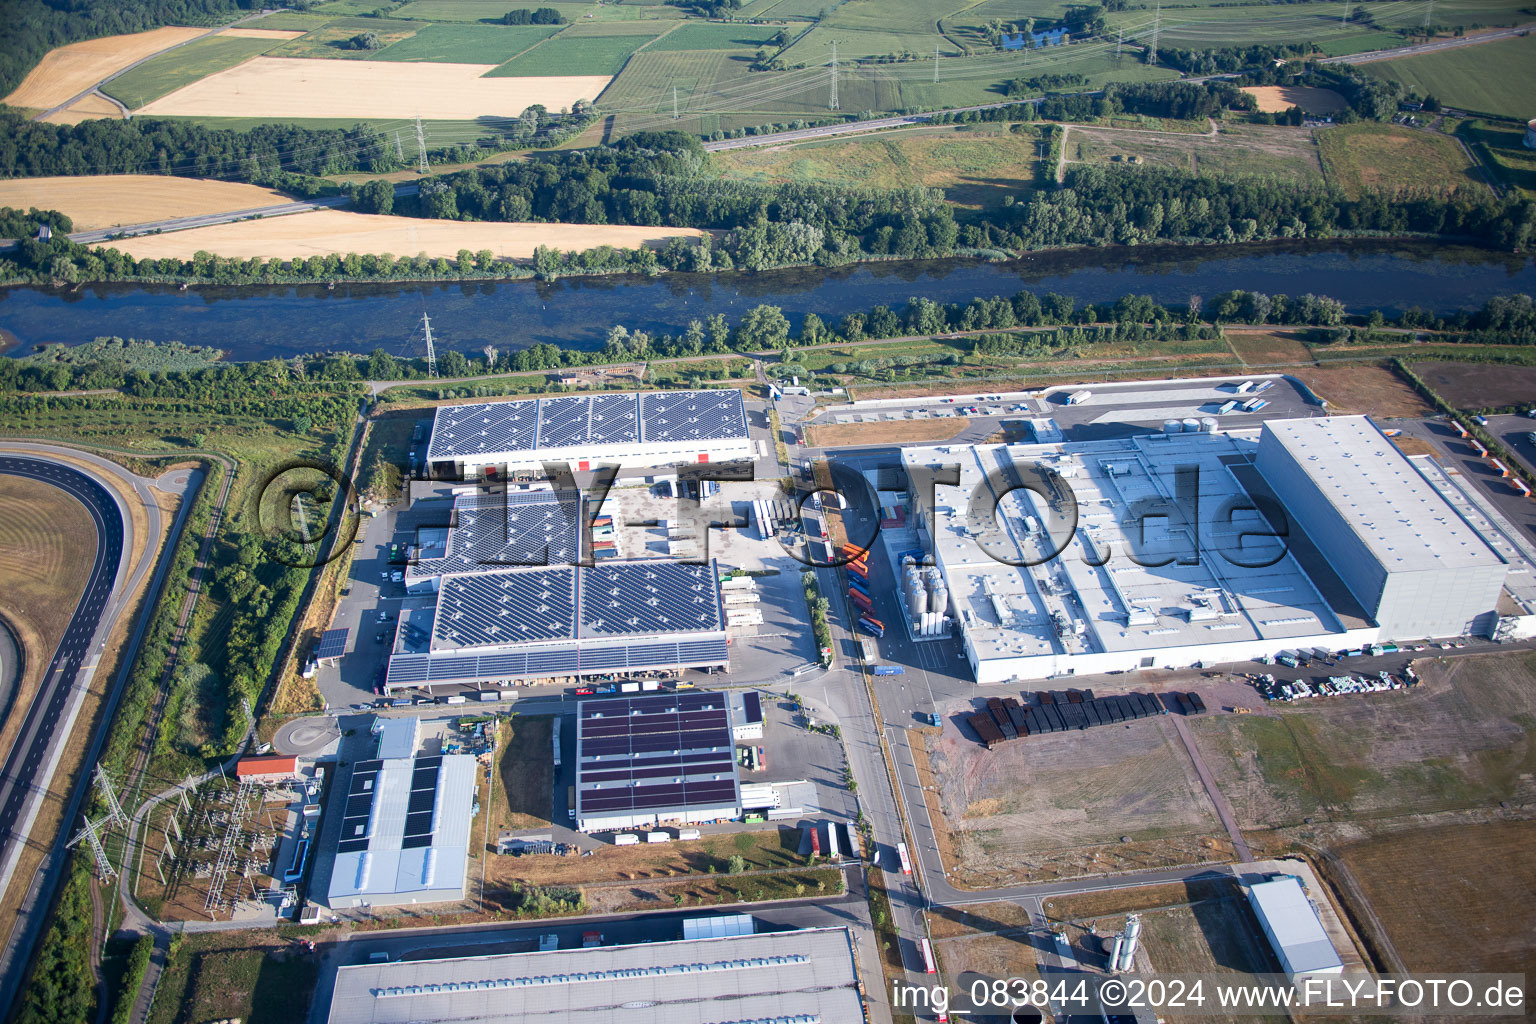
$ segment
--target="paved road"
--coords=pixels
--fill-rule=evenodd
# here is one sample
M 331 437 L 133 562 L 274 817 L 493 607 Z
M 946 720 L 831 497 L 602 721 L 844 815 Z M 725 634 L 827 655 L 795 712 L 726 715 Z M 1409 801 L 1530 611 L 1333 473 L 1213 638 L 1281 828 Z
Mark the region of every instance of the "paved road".
M 1403 47 L 1321 59 L 1318 63 L 1333 63 L 1354 65 L 1420 55 L 1481 44 L 1522 35 L 1536 29 L 1536 21 L 1503 29 L 1430 42 Z

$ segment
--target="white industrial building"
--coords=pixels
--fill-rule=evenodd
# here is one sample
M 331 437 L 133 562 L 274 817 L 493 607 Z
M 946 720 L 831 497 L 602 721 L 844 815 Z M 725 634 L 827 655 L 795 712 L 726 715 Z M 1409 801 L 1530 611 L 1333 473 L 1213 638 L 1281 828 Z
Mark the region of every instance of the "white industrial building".
M 914 520 L 937 571 L 919 579 L 927 602 L 919 615 L 914 594 L 904 595 L 914 636 L 932 630 L 934 598 L 941 595 L 979 683 L 1241 661 L 1298 650 L 1357 648 L 1382 640 L 1461 634 L 1482 612 L 1492 612 L 1507 566 L 1398 450 L 1362 417 L 1333 426 L 1334 455 L 1290 454 L 1329 435 L 1325 420 L 1268 421 L 1260 431 L 1182 430 L 1084 443 L 903 448 L 901 458 L 914 480 L 935 467 L 958 467 L 959 485 L 936 485 L 931 502 L 914 487 Z M 1389 572 L 1384 599 L 1372 600 L 1367 568 L 1339 566 L 1335 534 L 1369 554 L 1413 539 L 1441 547 L 1431 566 L 1406 561 Z M 1369 485 L 1327 479 L 1338 458 L 1374 477 Z M 1274 536 L 1286 517 L 1258 512 L 1273 492 L 1289 515 L 1289 537 Z M 1382 493 L 1398 509 L 1395 522 L 1368 510 Z M 1453 596 L 1411 607 L 1412 598 L 1440 586 Z M 1023 486 L 1033 467 L 1044 470 L 1038 492 Z M 1361 509 L 1328 512 L 1339 498 L 1361 501 Z
M 761 694 L 754 690 L 734 690 L 728 692 L 732 738 L 738 742 L 762 738 L 764 734 L 764 717 Z
M 631 468 L 752 459 L 757 448 L 749 435 L 743 396 L 737 389 L 691 391 L 603 393 L 438 407 L 435 416 L 426 460 L 430 476 L 439 479 L 493 479 L 503 472 L 541 471 L 545 462 L 566 462 L 579 471 L 605 462 Z
M 476 786 L 476 758 L 463 754 L 377 759 L 355 763 L 342 806 L 343 817 L 328 890 L 328 904 L 333 910 L 463 900 Z M 380 743 L 392 748 L 405 740 L 403 734 L 387 728 L 380 736 Z
M 1343 974 L 1343 964 L 1298 878 L 1291 875 L 1282 875 L 1247 887 L 1249 902 L 1284 971 L 1293 981 L 1304 975 Z
M 1378 624 L 1382 640 L 1401 640 L 1489 631 L 1496 605 L 1509 567 L 1383 433 L 1364 415 L 1269 421 L 1260 440 L 1256 465 L 1294 523 L 1298 523 L 1371 618 Z
M 727 1021 L 797 1024 L 857 1024 L 865 1016 L 851 935 L 846 928 L 818 928 L 770 933 L 720 935 L 666 942 L 345 966 L 338 969 L 327 1024 L 412 1024 L 423 1021 L 474 1021 L 478 1024 L 711 1024 Z

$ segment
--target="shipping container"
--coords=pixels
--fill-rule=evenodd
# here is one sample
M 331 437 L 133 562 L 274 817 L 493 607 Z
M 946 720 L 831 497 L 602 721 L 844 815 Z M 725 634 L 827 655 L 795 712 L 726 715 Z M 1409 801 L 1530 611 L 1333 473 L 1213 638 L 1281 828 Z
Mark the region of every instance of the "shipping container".
M 1067 404 L 1072 405 L 1082 404 L 1088 401 L 1092 396 L 1092 392 L 1088 390 L 1082 390 L 1070 394 L 1067 399 Z
M 968 716 L 967 720 L 985 747 L 991 749 L 1004 741 L 1003 733 L 996 725 L 989 713 L 982 712 Z
M 657 831 L 651 831 L 646 834 L 646 842 L 649 844 L 655 844 L 668 843 L 672 841 L 672 837 L 669 833 Z
M 640 682 L 625 682 L 620 685 L 620 692 L 625 693 L 635 693 L 640 692 Z
M 479 691 L 477 694 L 477 699 L 482 702 L 488 702 L 500 700 L 500 695 L 498 691 Z
M 885 629 L 882 623 L 867 616 L 861 616 L 857 624 L 867 632 L 877 637 L 883 637 Z
M 873 674 L 879 676 L 900 675 L 905 673 L 904 666 L 888 665 L 874 666 Z
M 452 705 L 459 704 L 463 704 L 467 702 L 467 698 L 462 695 L 453 695 L 445 698 L 444 703 Z
M 700 830 L 696 829 L 680 829 L 678 839 L 684 841 L 698 840 L 701 836 Z
M 660 690 L 660 681 L 654 680 L 641 681 L 640 687 L 642 692 L 655 692 Z
M 614 843 L 617 846 L 622 846 L 635 845 L 639 844 L 639 836 L 636 834 L 619 834 L 615 836 Z
M 1207 709 L 1202 697 L 1197 693 L 1191 691 L 1188 695 L 1188 699 L 1196 714 L 1202 714 L 1206 713 Z

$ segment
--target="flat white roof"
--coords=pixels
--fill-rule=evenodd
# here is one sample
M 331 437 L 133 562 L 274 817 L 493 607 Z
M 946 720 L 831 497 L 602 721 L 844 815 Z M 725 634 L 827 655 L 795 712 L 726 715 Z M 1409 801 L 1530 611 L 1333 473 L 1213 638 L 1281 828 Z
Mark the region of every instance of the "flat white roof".
M 1335 416 L 1305 419 L 1271 420 L 1264 424 L 1265 443 L 1279 443 L 1306 472 L 1341 517 L 1387 570 L 1417 570 L 1499 565 L 1503 561 L 1385 435 L 1366 416 Z
M 847 1024 L 864 1019 L 848 930 L 841 928 L 814 929 L 582 949 L 345 966 L 338 970 L 327 1024 L 407 1024 L 422 1021 L 474 1021 L 480 1024 L 715 1024 L 722 1021 L 820 1021 L 824 1024 Z
M 1276 541 L 1256 512 L 1229 513 L 1228 501 L 1253 505 L 1227 464 L 1246 464 L 1257 448 L 1252 432 L 1241 435 L 1188 433 L 1055 445 L 978 445 L 902 449 L 906 465 L 960 464 L 960 484 L 935 487 L 935 545 L 956 611 L 980 660 L 1112 652 L 1138 652 L 1256 640 L 1310 641 L 1346 630 L 1295 558 Z M 1035 492 L 1013 489 L 998 504 L 998 524 L 969 520 L 966 507 L 972 493 L 1007 464 L 1025 466 L 1041 463 L 1061 474 L 1077 501 L 1077 525 L 1060 554 L 1044 562 L 1046 533 L 1064 524 Z M 1194 523 L 1174 501 L 1169 515 L 1147 511 L 1176 492 L 1179 471 L 1193 471 L 1199 489 Z M 988 548 L 1040 565 L 1012 565 L 991 556 Z M 1056 625 L 1062 616 L 1082 629 L 1063 633 Z M 1179 556 L 1198 550 L 1198 559 L 1186 565 Z
M 1342 962 L 1327 935 L 1315 911 L 1296 877 L 1287 875 L 1249 886 L 1250 900 L 1256 912 L 1268 926 L 1270 932 L 1283 949 L 1293 973 L 1336 970 L 1342 968 Z

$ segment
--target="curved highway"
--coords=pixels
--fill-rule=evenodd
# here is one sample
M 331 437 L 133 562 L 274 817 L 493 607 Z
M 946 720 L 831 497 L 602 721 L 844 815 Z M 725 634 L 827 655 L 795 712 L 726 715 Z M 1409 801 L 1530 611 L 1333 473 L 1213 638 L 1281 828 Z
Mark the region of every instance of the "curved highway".
M 125 557 L 125 523 L 119 503 L 104 486 L 78 470 L 54 462 L 8 455 L 0 457 L 0 474 L 18 476 L 56 487 L 83 503 L 96 528 L 96 554 L 84 590 L 67 627 L 43 675 L 15 743 L 7 755 L 0 781 L 0 861 L 7 860 L 16 844 L 26 842 L 30 816 L 24 813 L 35 786 L 47 778 L 56 731 L 67 715 L 71 695 L 83 668 L 93 664 L 100 651 L 96 635 L 111 601 Z

